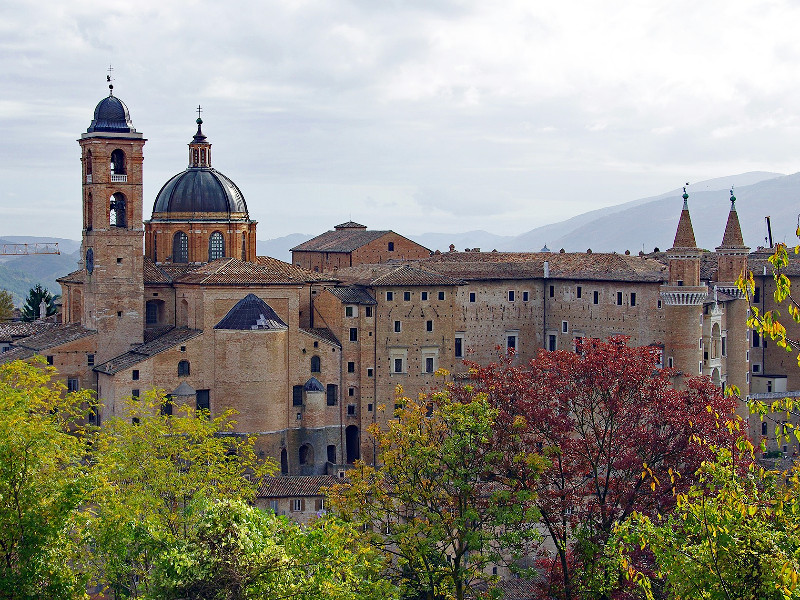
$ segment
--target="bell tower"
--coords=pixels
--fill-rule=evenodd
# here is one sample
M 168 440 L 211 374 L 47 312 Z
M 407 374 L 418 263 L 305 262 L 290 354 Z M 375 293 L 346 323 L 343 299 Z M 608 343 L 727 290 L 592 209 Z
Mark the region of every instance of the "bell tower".
M 133 128 L 127 106 L 113 94 L 113 85 L 109 76 L 109 95 L 98 103 L 90 126 L 78 141 L 81 147 L 83 224 L 81 265 L 85 271 L 81 321 L 84 327 L 96 330 L 101 341 L 97 349 L 96 362 L 101 363 L 129 350 L 131 345 L 143 343 L 144 309 L 143 263 L 143 203 L 142 170 L 144 137 Z

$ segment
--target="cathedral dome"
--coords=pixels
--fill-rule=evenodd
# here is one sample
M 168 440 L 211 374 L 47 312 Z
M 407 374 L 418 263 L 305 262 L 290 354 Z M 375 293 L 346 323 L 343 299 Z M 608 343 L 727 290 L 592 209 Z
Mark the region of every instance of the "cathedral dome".
M 94 112 L 94 117 L 86 133 L 100 132 L 123 133 L 133 133 L 136 131 L 133 127 L 128 109 L 124 102 L 120 99 L 114 96 L 112 91 L 109 96 L 100 101 L 97 105 Z
M 153 208 L 154 217 L 159 213 L 243 213 L 246 219 L 248 212 L 244 197 L 235 183 L 223 174 L 210 167 L 190 167 L 170 178 L 158 193 Z

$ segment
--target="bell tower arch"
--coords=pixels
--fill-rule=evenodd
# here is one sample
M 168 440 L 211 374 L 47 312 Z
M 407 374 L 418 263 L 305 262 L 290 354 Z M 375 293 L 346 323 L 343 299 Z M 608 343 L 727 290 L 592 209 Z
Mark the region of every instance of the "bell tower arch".
M 81 322 L 87 328 L 97 330 L 103 343 L 97 350 L 96 362 L 103 362 L 126 351 L 134 344 L 143 343 L 144 313 L 143 263 L 143 147 L 146 140 L 133 127 L 127 106 L 113 94 L 113 84 L 109 84 L 109 95 L 98 103 L 90 126 L 78 141 L 81 147 L 83 215 L 82 266 L 85 270 Z

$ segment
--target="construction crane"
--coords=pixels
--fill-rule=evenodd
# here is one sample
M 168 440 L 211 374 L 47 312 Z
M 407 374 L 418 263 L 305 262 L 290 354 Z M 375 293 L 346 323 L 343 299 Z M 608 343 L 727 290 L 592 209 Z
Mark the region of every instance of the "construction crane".
M 18 243 L 16 244 L 3 244 L 0 247 L 0 256 L 35 255 L 56 254 L 60 255 L 60 251 L 58 248 L 58 243 L 34 243 L 30 244 L 24 243 Z

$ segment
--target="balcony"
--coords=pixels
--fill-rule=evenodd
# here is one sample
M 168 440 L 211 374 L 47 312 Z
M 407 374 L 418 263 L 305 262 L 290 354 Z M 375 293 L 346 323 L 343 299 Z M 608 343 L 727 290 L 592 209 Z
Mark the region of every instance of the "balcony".
M 111 182 L 114 183 L 126 183 L 127 181 L 127 174 L 111 174 Z

